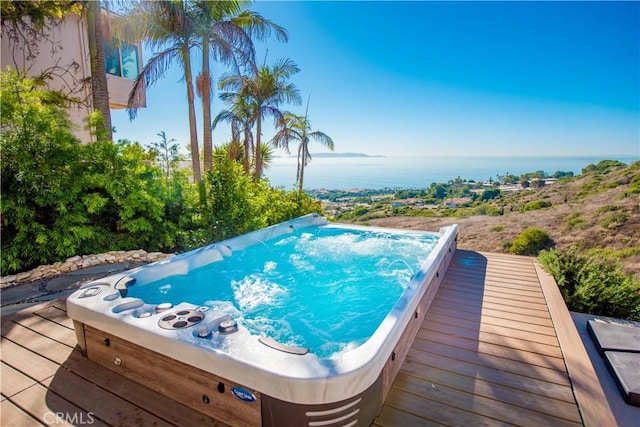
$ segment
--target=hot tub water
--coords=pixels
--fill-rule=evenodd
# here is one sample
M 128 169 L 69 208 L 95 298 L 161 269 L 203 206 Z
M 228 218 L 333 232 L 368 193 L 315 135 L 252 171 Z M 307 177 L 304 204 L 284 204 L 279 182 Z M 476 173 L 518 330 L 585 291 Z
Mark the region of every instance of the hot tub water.
M 225 251 L 227 256 L 184 274 L 171 275 L 155 281 L 146 283 L 139 281 L 128 289 L 128 296 L 141 299 L 150 304 L 169 302 L 175 305 L 185 301 L 210 307 L 228 314 L 257 336 L 265 336 L 287 345 L 306 347 L 320 358 L 328 358 L 344 350 L 357 347 L 370 337 L 407 287 L 438 241 L 438 236 L 412 232 L 398 233 L 349 229 L 336 226 L 303 228 L 269 240 L 256 242 L 240 251 Z

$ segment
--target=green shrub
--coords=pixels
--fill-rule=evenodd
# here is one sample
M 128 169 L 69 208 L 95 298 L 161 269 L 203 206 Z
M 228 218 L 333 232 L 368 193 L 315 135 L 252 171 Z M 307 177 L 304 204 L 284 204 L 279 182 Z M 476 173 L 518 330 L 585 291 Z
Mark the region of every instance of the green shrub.
M 603 227 L 610 229 L 616 228 L 624 224 L 628 220 L 629 214 L 625 212 L 615 212 L 610 215 L 606 217 L 598 223 Z
M 629 196 L 635 194 L 640 194 L 640 173 L 636 173 L 631 179 L 630 181 L 629 188 L 624 192 L 625 196 Z M 637 162 L 633 164 L 635 165 L 636 164 L 640 164 L 640 162 Z
M 479 215 L 498 216 L 503 215 L 503 209 L 491 204 L 485 204 L 480 205 L 473 208 L 473 215 Z
M 360 206 L 353 210 L 354 217 L 355 216 L 362 216 L 368 213 L 369 213 L 369 209 L 363 206 Z
M 570 229 L 576 229 L 580 230 L 588 228 L 589 224 L 585 219 L 581 218 L 581 212 L 575 212 L 569 216 L 565 221 L 565 225 Z
M 585 219 L 578 217 L 567 220 L 565 223 L 566 224 L 568 228 L 578 230 L 583 230 L 588 228 L 589 226 L 588 222 Z
M 584 313 L 636 320 L 640 320 L 640 283 L 631 276 L 625 275 L 619 265 L 609 260 L 604 260 L 585 255 L 580 248 L 575 246 L 563 251 L 553 249 L 541 252 L 538 259 L 545 269 L 553 275 L 567 305 L 570 310 Z
M 548 201 L 542 200 L 535 200 L 525 204 L 523 208 L 523 211 L 531 211 L 549 207 L 553 206 L 552 205 L 552 203 Z
M 71 121 L 62 109 L 47 101 L 50 95 L 30 80 L 22 79 L 14 72 L 3 72 L 1 76 L 1 104 L 2 132 L 0 136 L 0 148 L 2 152 L 1 178 L 2 202 L 0 213 L 2 220 L 2 265 L 1 270 L 3 275 L 89 251 L 95 247 L 98 230 L 86 222 L 91 209 L 96 209 L 100 204 L 99 199 L 82 199 L 81 167 L 82 147 L 73 134 Z
M 504 230 L 504 226 L 494 226 L 496 227 L 492 227 L 491 230 L 493 232 L 502 232 Z
M 606 205 L 601 207 L 596 210 L 596 213 L 601 214 L 609 212 L 613 212 L 619 210 L 620 208 L 619 206 L 613 205 Z
M 617 168 L 624 167 L 628 166 L 624 163 L 616 160 L 602 160 L 595 165 L 591 164 L 582 169 L 582 174 L 585 174 L 597 172 L 608 172 L 612 169 Z
M 501 197 L 501 191 L 498 189 L 487 189 L 482 192 L 480 199 L 483 201 L 486 201 Z
M 509 249 L 509 253 L 520 255 L 537 255 L 542 250 L 552 243 L 551 239 L 547 233 L 539 228 L 535 227 L 526 229 L 514 240 Z
M 266 179 L 256 182 L 248 178 L 239 164 L 230 161 L 219 164 L 202 185 L 189 184 L 184 173 L 176 173 L 168 179 L 157 166 L 153 155 L 138 144 L 127 141 L 114 142 L 102 140 L 82 146 L 71 132 L 72 125 L 65 111 L 48 101 L 50 94 L 14 73 L 2 73 L 2 128 L 0 136 L 2 201 L 0 216 L 2 222 L 1 275 L 24 271 L 39 264 L 49 264 L 76 255 L 133 249 L 176 251 L 186 250 L 312 212 L 322 212 L 320 205 L 306 195 L 271 187 Z
M 208 172 L 206 177 L 207 201 L 202 213 L 205 243 L 218 241 L 252 231 L 313 212 L 322 213 L 321 207 L 305 194 L 300 197 L 296 191 L 287 191 L 269 186 L 268 180 L 253 181 L 250 176 L 245 173 L 240 163 L 224 158 L 216 164 L 212 171 Z

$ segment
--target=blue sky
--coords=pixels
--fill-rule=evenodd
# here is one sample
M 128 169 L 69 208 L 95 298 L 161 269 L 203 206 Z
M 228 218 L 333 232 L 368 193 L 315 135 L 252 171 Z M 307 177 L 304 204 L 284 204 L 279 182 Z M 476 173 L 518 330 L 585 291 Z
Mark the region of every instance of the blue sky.
M 640 156 L 640 2 L 368 2 L 360 1 L 255 2 L 252 9 L 288 29 L 289 43 L 270 42 L 257 44 L 257 57 L 271 64 L 284 57 L 294 60 L 302 71 L 291 79 L 301 91 L 304 105 L 283 107 L 301 115 L 310 96 L 309 114 L 313 128 L 332 136 L 337 151 L 400 156 L 518 156 Z M 132 123 L 123 111 L 112 113 L 117 137 L 146 143 L 159 140 L 156 134 L 162 130 L 185 147 L 189 144 L 185 84 L 181 81 L 182 71 L 177 67 L 147 92 L 147 106 Z M 229 140 L 229 128 L 221 127 L 214 132 L 214 144 Z M 223 107 L 216 97 L 214 115 Z M 202 122 L 198 112 L 198 123 L 201 142 Z M 214 68 L 215 80 L 224 69 Z M 274 132 L 266 128 L 264 135 L 268 139 Z M 318 146 L 312 152 L 326 151 Z

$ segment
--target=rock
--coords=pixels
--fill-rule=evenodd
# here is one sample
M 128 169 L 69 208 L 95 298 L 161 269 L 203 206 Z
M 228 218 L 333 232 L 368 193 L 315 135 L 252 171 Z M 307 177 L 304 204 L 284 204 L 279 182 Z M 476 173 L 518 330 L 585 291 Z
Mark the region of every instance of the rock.
M 18 285 L 24 282 L 37 280 L 46 281 L 49 279 L 82 269 L 101 265 L 132 262 L 137 263 L 148 263 L 157 261 L 173 255 L 160 252 L 156 252 L 148 253 L 141 249 L 128 251 L 112 251 L 102 254 L 79 256 L 74 256 L 69 258 L 63 262 L 57 262 L 51 265 L 40 266 L 30 271 L 7 276 L 0 278 L 0 282 L 3 288 L 14 285 Z
M 14 282 L 17 280 L 17 276 L 15 275 L 8 275 L 10 276 L 5 276 L 1 278 L 0 279 L 0 283 L 3 285 Z
M 20 283 L 21 282 L 28 281 L 31 277 L 31 272 L 25 272 L 17 274 L 16 281 L 16 282 Z
M 65 263 L 61 265 L 58 269 L 59 272 L 67 272 L 71 271 L 75 269 L 73 264 L 71 263 L 65 262 Z

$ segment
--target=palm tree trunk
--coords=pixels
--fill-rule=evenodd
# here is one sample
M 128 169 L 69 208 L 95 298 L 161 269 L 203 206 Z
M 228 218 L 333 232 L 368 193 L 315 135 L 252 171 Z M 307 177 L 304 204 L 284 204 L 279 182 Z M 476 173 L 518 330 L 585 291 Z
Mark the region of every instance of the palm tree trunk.
M 213 148 L 211 118 L 211 86 L 210 71 L 209 48 L 209 40 L 204 36 L 202 44 L 203 65 L 202 66 L 202 85 L 201 89 L 203 114 L 203 137 L 204 171 L 212 170 L 213 164 L 212 158 Z
M 109 105 L 109 98 L 105 66 L 104 49 L 102 31 L 102 23 L 100 2 L 96 1 L 89 1 L 87 17 L 90 57 L 91 79 L 93 109 L 101 113 L 103 120 L 103 128 L 98 130 L 98 135 L 104 135 L 105 140 L 112 140 L 112 126 Z
M 201 172 L 198 140 L 196 123 L 196 119 L 194 103 L 194 93 L 191 68 L 189 47 L 185 45 L 183 48 L 183 53 L 185 73 L 185 79 L 187 87 L 188 105 L 188 112 L 190 132 L 190 141 L 194 182 L 198 183 L 202 180 L 202 176 Z
M 303 188 L 304 168 L 306 161 L 306 147 L 301 143 L 301 155 L 298 156 L 298 194 L 299 198 L 302 194 Z
M 244 134 L 245 132 L 244 148 L 243 167 L 246 173 L 249 174 L 250 170 L 250 158 L 251 154 L 250 145 L 250 130 L 248 126 L 245 126 L 245 129 Z
M 261 177 L 262 171 L 261 139 L 261 116 L 259 112 L 256 121 L 256 140 L 254 150 L 254 181 L 259 181 Z

